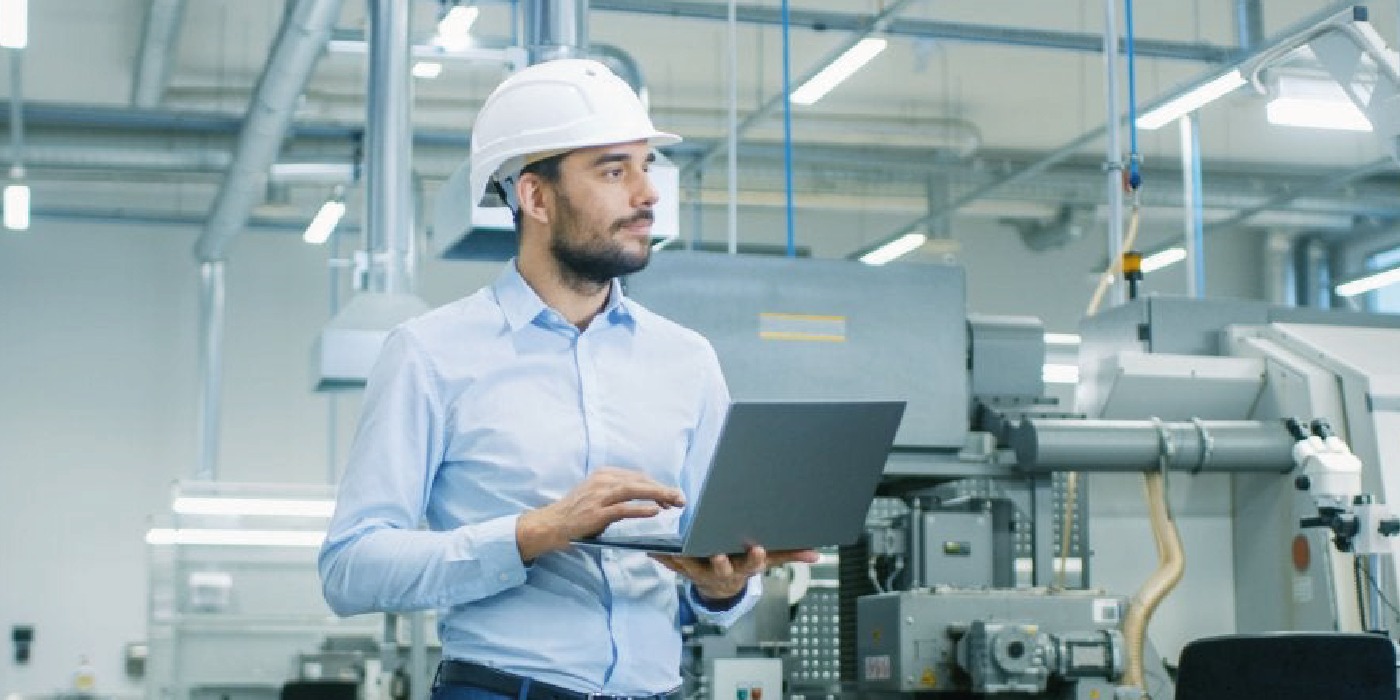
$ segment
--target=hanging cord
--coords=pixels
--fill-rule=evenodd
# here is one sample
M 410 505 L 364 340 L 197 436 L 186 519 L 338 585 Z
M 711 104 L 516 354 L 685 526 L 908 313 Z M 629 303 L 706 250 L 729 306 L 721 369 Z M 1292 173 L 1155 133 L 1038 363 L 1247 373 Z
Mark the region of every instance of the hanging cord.
M 1389 610 L 1396 622 L 1400 624 L 1400 608 L 1393 604 L 1379 587 L 1379 583 L 1374 576 L 1369 565 L 1361 561 L 1360 557 L 1354 557 L 1354 568 L 1359 571 L 1360 575 L 1364 575 L 1368 585 L 1378 590 L 1380 602 Z M 1375 611 L 1371 613 L 1372 620 L 1380 616 L 1379 611 Z M 1358 580 L 1358 596 L 1361 592 L 1359 578 Z M 1365 626 L 1363 617 L 1363 627 Z

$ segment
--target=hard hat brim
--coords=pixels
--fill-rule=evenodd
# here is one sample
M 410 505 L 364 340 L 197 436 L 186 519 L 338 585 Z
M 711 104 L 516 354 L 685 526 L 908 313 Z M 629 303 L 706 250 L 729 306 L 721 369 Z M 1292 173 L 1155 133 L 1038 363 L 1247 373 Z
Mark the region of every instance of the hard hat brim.
M 472 223 L 472 210 L 484 195 L 485 191 L 473 193 L 471 178 L 471 162 L 469 158 L 460 164 L 436 194 L 432 231 L 434 236 L 457 237 L 470 230 Z M 666 132 L 657 131 L 635 140 L 645 140 L 654 148 L 680 143 L 683 139 L 678 135 Z M 588 144 L 569 150 L 573 150 L 612 144 Z

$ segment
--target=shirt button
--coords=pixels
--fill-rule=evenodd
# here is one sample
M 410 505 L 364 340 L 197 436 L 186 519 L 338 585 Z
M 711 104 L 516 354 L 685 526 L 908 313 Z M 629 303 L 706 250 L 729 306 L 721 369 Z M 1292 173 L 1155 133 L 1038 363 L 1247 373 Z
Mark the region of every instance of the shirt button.
M 500 573 L 499 576 L 499 580 L 503 582 L 504 582 L 509 580 L 509 574 L 505 573 Z

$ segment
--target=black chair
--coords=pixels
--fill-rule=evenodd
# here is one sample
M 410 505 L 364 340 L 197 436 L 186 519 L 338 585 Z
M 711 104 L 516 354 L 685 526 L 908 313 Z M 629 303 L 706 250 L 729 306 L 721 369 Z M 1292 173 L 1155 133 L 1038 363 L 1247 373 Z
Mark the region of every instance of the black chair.
M 279 700 L 357 700 L 359 683 L 355 681 L 341 680 L 302 680 L 287 682 L 282 688 Z
M 1176 700 L 1397 700 L 1396 652 L 1393 643 L 1384 636 L 1364 634 L 1290 632 L 1284 633 L 1225 636 L 1201 639 L 1188 643 L 1182 651 L 1178 670 Z

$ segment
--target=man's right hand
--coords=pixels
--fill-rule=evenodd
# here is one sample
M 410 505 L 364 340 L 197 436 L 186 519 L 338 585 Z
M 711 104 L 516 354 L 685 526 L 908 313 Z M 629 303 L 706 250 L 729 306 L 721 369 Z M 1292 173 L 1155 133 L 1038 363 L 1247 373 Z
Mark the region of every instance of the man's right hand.
M 684 506 L 684 496 L 679 489 L 662 485 L 644 474 L 633 470 L 605 467 L 594 472 L 561 499 L 549 505 L 522 514 L 517 521 L 517 544 L 523 561 L 528 563 L 544 553 L 567 548 L 574 539 L 596 535 L 613 523 L 624 519 L 653 517 L 664 507 Z

